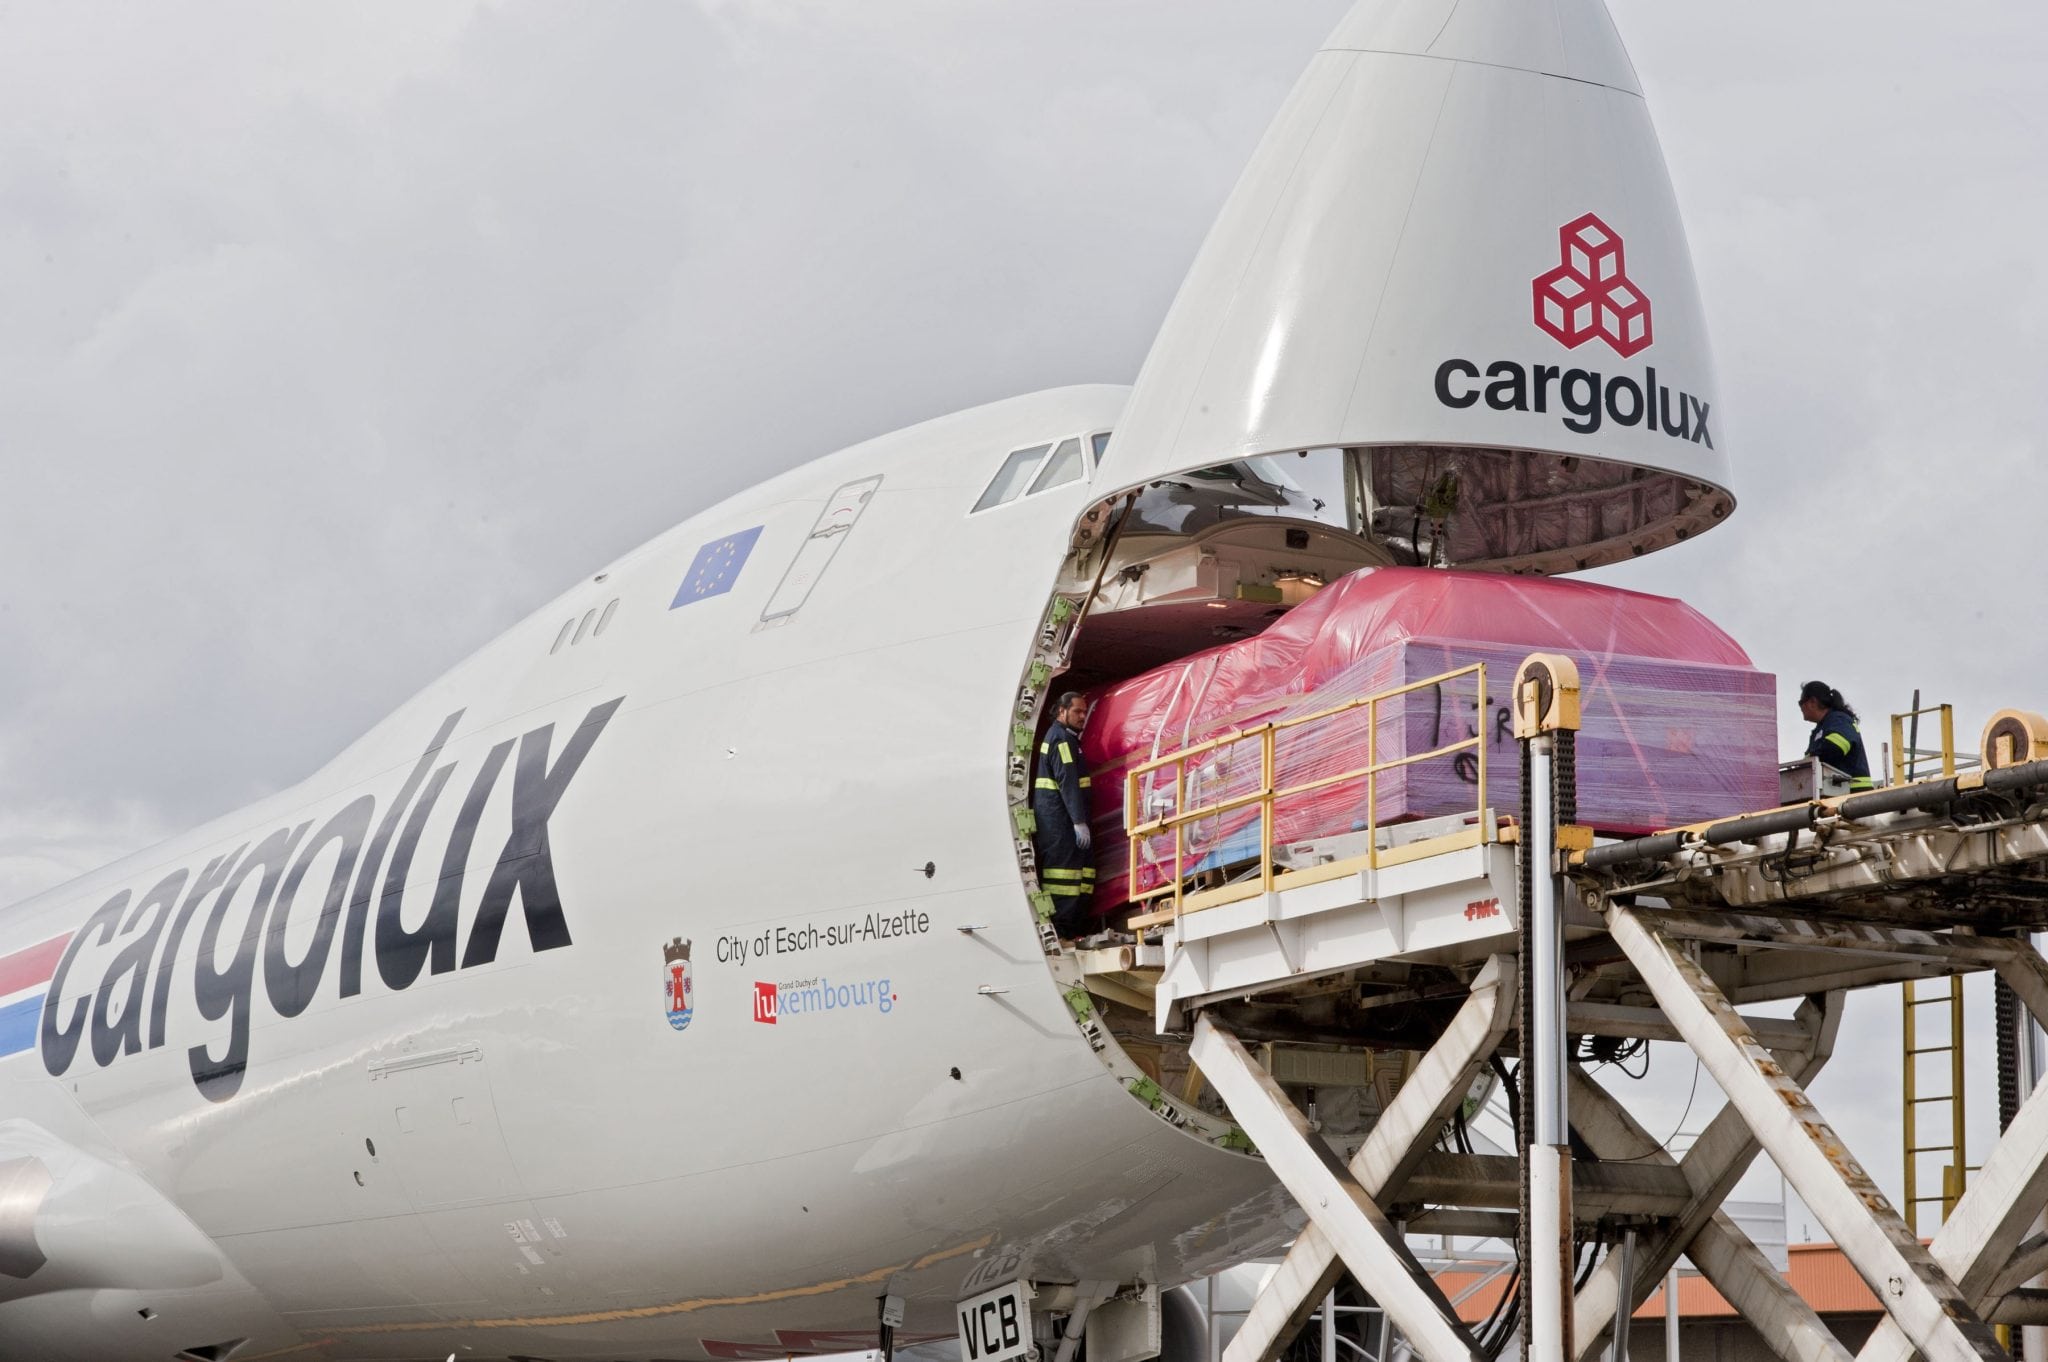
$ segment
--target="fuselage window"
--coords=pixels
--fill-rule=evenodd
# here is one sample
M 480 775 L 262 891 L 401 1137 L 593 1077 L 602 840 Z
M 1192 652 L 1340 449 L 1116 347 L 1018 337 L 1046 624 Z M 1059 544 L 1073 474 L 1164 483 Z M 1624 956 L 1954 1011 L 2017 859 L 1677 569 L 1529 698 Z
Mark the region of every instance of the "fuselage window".
M 1050 448 L 1050 443 L 1011 452 L 973 510 L 978 512 L 1015 499 L 1028 484 L 1033 473 Z
M 580 622 L 571 641 L 571 646 L 580 643 L 588 632 L 596 613 L 594 608 L 585 613 Z
M 615 598 L 608 603 L 598 621 L 593 632 L 593 636 L 602 635 L 610 623 L 619 604 L 619 599 Z
M 564 622 L 552 646 L 549 651 L 551 655 L 559 651 L 567 640 L 575 623 L 573 616 L 570 620 Z

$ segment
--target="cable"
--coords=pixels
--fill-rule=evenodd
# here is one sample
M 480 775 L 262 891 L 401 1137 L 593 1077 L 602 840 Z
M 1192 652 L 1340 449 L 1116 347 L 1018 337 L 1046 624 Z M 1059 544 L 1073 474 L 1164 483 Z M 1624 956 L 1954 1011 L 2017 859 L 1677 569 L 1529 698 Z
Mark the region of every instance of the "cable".
M 1490 1058 L 1490 1064 L 1501 1081 L 1503 1093 L 1507 1103 L 1511 1127 L 1514 1131 L 1518 1151 L 1523 1143 L 1523 1137 L 1519 1091 L 1519 1064 L 1512 1072 L 1501 1057 L 1497 1054 Z
M 1584 1252 L 1584 1261 L 1575 1274 L 1574 1287 L 1575 1295 L 1584 1288 L 1601 1260 L 1599 1250 L 1607 1244 L 1605 1237 L 1599 1233 L 1596 1225 L 1595 1234 L 1581 1245 Z
M 1513 1275 L 1479 1335 L 1481 1353 L 1490 1360 L 1497 1358 L 1519 1322 L 1522 1279 L 1519 1258 Z
M 1696 1054 L 1695 1061 L 1695 1071 L 1689 1091 L 1688 1100 L 1672 1133 L 1662 1143 L 1661 1148 L 1667 1147 L 1682 1131 L 1686 1120 L 1690 1113 L 1696 1096 L 1698 1083 L 1702 1065 L 1700 1057 Z
M 1662 1141 L 1641 1155 L 1622 1158 L 1605 1158 L 1602 1162 L 1633 1162 L 1653 1159 L 1666 1152 L 1670 1144 L 1682 1131 L 1695 1101 L 1702 1062 L 1696 1054 L 1695 1069 L 1686 1105 L 1673 1132 Z
M 1649 1041 L 1641 1038 L 1626 1039 L 1601 1036 L 1580 1036 L 1575 1040 L 1573 1057 L 1578 1063 L 1599 1068 L 1618 1066 L 1632 1078 L 1641 1078 L 1648 1074 Z M 1625 1063 L 1639 1055 L 1645 1056 L 1642 1073 L 1630 1072 Z

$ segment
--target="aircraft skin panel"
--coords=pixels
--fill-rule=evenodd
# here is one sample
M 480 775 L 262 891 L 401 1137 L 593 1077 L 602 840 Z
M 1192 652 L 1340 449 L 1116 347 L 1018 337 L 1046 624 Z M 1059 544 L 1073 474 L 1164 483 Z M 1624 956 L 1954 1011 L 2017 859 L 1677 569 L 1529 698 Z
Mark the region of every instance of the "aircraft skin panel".
M 1043 1274 L 1181 1277 L 1273 1244 L 1286 1212 L 1262 1166 L 1169 1128 L 1125 1093 L 1084 1042 L 1046 968 L 1016 869 L 1002 765 L 1014 692 L 1076 515 L 1114 489 L 1100 477 L 966 514 L 1010 448 L 1114 424 L 1123 389 L 1043 393 L 868 442 L 710 509 L 558 598 L 429 687 L 313 778 L 253 807 L 0 915 L 0 956 L 71 931 L 34 1046 L 0 1062 L 0 1079 L 67 1090 L 84 1125 L 216 1247 L 235 1287 L 208 1308 L 349 1340 L 339 1355 L 419 1356 L 432 1320 L 490 1321 L 508 1347 L 524 1327 L 561 1346 L 673 1348 L 675 1338 L 772 1338 L 775 1327 L 866 1328 L 878 1279 L 913 1295 L 912 1325 L 936 1331 L 987 1254 L 1025 1255 Z M 882 480 L 800 609 L 780 627 L 756 628 L 763 606 L 836 488 L 873 474 Z M 62 1337 L 63 1302 L 34 1295 L 0 1309 L 0 1336 Z M 710 548 L 759 527 L 742 563 L 708 569 L 717 588 L 672 605 Z M 549 653 L 564 624 L 617 598 L 609 627 Z M 668 953 L 689 943 L 690 1008 L 673 1017 Z M 1149 1247 L 1193 1223 L 1210 1231 L 1163 1258 Z M 116 1356 L 104 1330 L 75 1355 Z

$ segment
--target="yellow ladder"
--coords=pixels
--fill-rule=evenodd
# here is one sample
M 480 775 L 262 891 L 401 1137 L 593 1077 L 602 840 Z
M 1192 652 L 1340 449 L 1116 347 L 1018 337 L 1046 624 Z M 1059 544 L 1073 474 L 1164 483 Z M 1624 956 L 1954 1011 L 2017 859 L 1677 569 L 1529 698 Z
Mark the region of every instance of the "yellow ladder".
M 1964 1160 L 1965 1142 L 1963 985 L 1960 976 L 1903 983 L 1904 1088 L 1904 1143 L 1905 1219 L 1916 1234 L 1921 1233 L 1920 1207 L 1935 1203 L 1940 1209 L 1935 1225 L 1949 1217 L 1962 1193 L 1967 1170 Z M 1922 1056 L 1948 1056 L 1948 1081 L 1945 1090 L 1924 1096 L 1920 1090 Z M 1948 1106 L 1947 1141 L 1920 1144 L 1921 1107 L 1934 1107 L 1938 1131 L 1939 1106 Z M 1945 1007 L 1948 1015 L 1945 1033 L 1937 1033 L 1937 1043 L 1923 1044 L 1918 1012 L 1928 1007 Z M 1947 1155 L 1940 1167 L 1939 1192 L 1923 1194 L 1920 1190 L 1920 1166 L 1923 1158 L 1933 1155 Z

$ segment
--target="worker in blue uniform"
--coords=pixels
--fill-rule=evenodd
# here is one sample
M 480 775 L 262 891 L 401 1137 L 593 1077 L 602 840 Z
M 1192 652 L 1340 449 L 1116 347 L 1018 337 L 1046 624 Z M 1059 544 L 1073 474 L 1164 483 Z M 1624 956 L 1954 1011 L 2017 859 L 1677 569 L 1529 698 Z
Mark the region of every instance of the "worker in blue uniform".
M 1040 885 L 1053 897 L 1055 928 L 1063 939 L 1081 936 L 1090 922 L 1096 871 L 1093 865 L 1089 779 L 1081 762 L 1081 733 L 1088 717 L 1088 702 L 1078 691 L 1060 695 L 1054 719 L 1039 746 L 1032 805 L 1035 818 L 1034 844 Z
M 1852 792 L 1872 790 L 1874 786 L 1856 714 L 1840 692 L 1820 681 L 1808 681 L 1801 689 L 1799 706 L 1802 717 L 1814 724 L 1806 754 L 1849 778 Z

